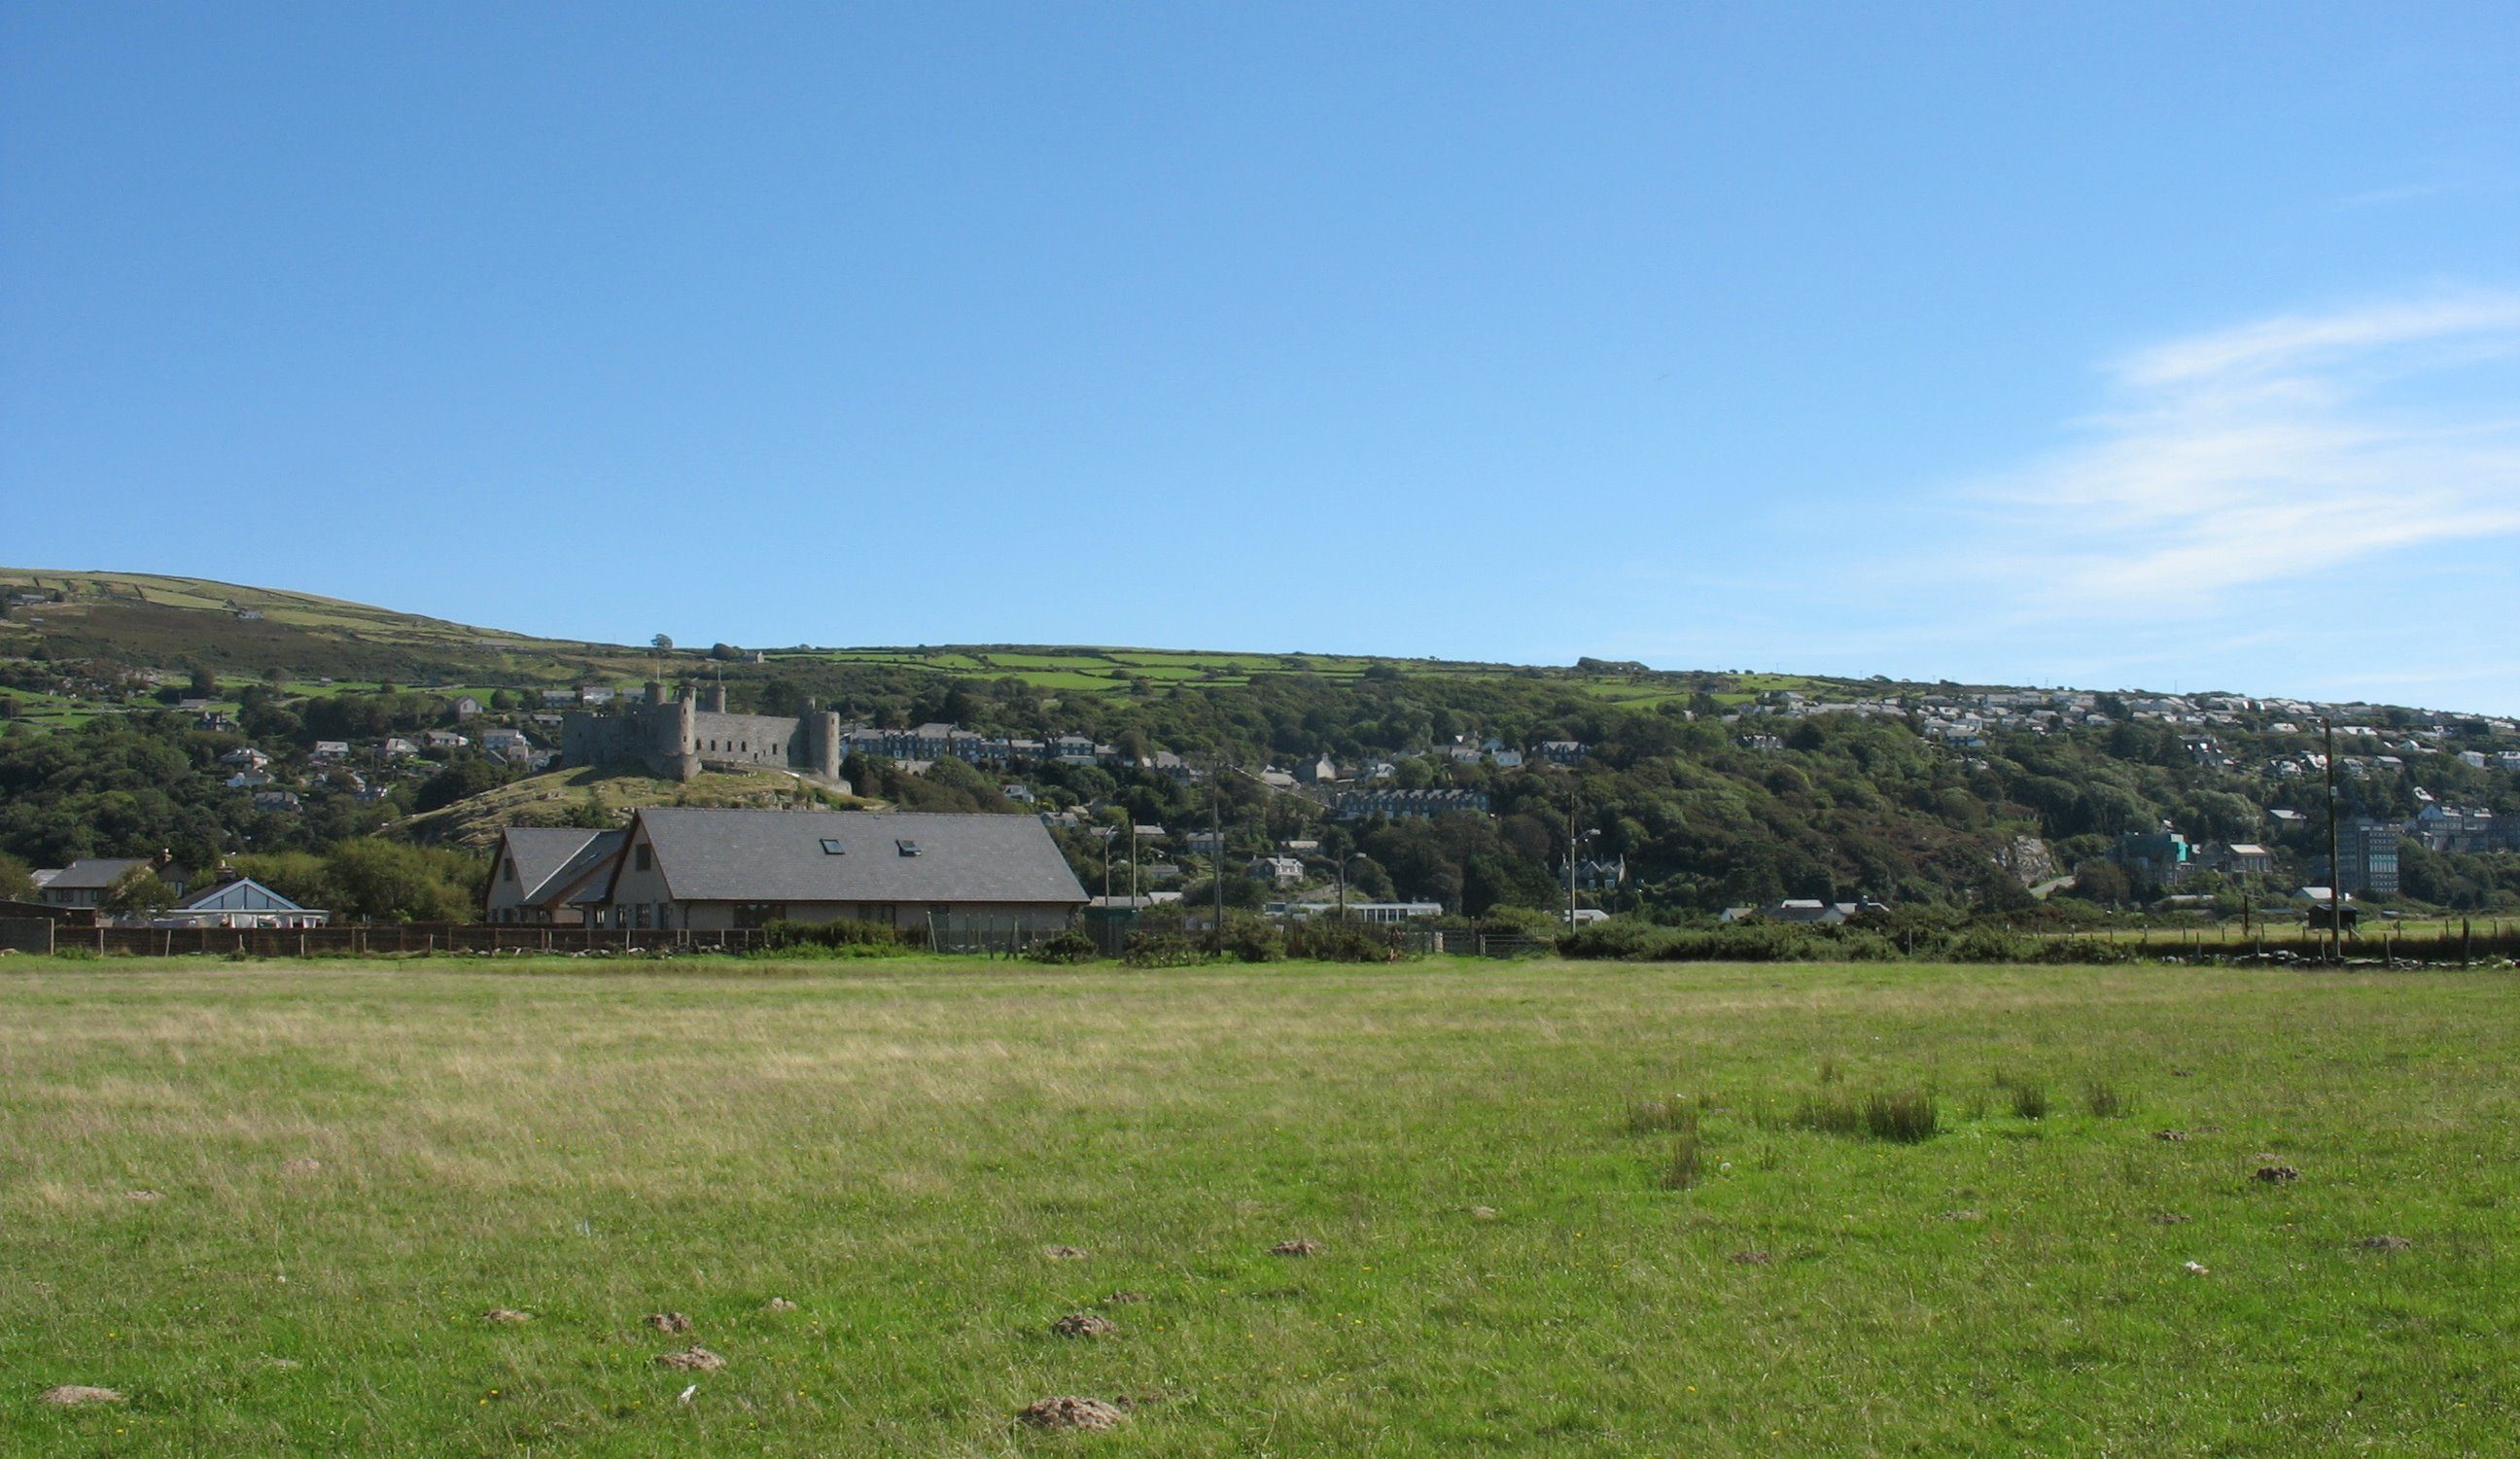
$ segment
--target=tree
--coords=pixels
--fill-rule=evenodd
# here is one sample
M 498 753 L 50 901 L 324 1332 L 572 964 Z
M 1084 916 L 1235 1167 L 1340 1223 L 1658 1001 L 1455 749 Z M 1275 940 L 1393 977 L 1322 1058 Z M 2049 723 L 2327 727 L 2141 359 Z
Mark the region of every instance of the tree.
M 674 641 L 669 636 L 660 633 L 652 637 L 651 642 L 652 648 L 658 652 L 668 652 L 674 649 Z
M 127 869 L 108 890 L 103 905 L 107 910 L 119 916 L 158 911 L 172 906 L 176 900 L 174 889 L 160 877 L 153 864 L 143 863 Z
M 0 900 L 25 902 L 34 900 L 37 891 L 28 868 L 23 862 L 0 853 Z
M 218 678 L 210 669 L 196 666 L 190 673 L 190 688 L 192 696 L 205 698 L 216 698 L 220 687 Z

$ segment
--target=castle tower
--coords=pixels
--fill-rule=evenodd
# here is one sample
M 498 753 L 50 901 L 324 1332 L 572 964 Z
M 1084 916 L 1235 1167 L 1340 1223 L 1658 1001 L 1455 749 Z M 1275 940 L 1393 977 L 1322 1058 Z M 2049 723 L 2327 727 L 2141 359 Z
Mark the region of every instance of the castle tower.
M 681 781 L 688 781 L 699 774 L 696 715 L 697 706 L 688 685 L 668 711 L 660 708 L 652 713 L 658 741 L 656 765 L 660 773 Z
M 823 780 L 836 784 L 839 780 L 840 743 L 839 716 L 832 710 L 808 713 L 811 730 L 809 743 L 814 755 L 814 773 Z

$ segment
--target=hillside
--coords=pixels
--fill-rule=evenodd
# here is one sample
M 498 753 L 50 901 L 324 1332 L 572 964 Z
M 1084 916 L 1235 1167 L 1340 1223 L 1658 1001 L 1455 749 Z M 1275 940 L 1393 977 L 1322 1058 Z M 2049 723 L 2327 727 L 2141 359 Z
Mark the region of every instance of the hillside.
M 1570 833 L 1581 853 L 1580 898 L 1603 908 L 1676 920 L 1790 898 L 2026 914 L 2033 887 L 2107 906 L 2182 893 L 2235 907 L 2244 894 L 2268 902 L 2323 873 L 2325 797 L 2320 720 L 2335 721 L 2344 814 L 2405 835 L 2404 849 L 2369 842 L 2398 882 L 2368 894 L 2452 908 L 2519 907 L 2520 731 L 2514 724 L 2387 706 L 1660 671 L 1589 661 L 1553 668 L 1345 656 L 1024 646 L 666 651 L 535 639 L 297 595 L 135 575 L 0 572 L 0 594 L 16 595 L 0 636 L 0 853 L 42 866 L 79 856 L 170 850 L 194 862 L 248 850 L 319 852 L 377 834 L 477 847 L 500 825 L 615 817 L 641 803 L 778 804 L 804 791 L 786 775 L 706 775 L 687 786 L 579 769 L 544 774 L 564 709 L 621 714 L 645 678 L 722 685 L 732 711 L 789 718 L 812 704 L 869 731 L 842 771 L 863 794 L 919 809 L 1045 812 L 1089 885 L 1121 851 L 1087 834 L 1090 822 L 1184 827 L 1224 819 L 1231 899 L 1326 897 L 1343 866 L 1361 891 L 1467 910 L 1563 906 Z M 1198 886 L 1220 863 L 1161 841 L 1146 874 Z M 1306 848 L 1289 879 L 1264 888 L 1250 868 L 1293 843 Z M 1061 759 L 1046 747 L 1062 735 L 1093 750 Z M 874 733 L 950 725 L 922 739 Z
M 338 683 L 529 687 L 592 683 L 635 685 L 659 668 L 669 676 L 707 673 L 730 678 L 898 673 L 975 681 L 1012 680 L 1058 693 L 1116 694 L 1176 685 L 1214 687 L 1248 684 L 1255 676 L 1292 673 L 1350 683 L 1380 669 L 1465 679 L 1565 677 L 1604 703 L 1640 706 L 1706 690 L 1740 699 L 1771 688 L 1825 688 L 1831 682 L 1798 677 L 1652 672 L 1634 666 L 1556 670 L 1489 663 L 1338 655 L 1013 644 L 829 648 L 802 646 L 722 652 L 685 646 L 659 656 L 647 647 L 554 640 L 456 623 L 303 594 L 168 576 L 0 568 L 0 602 L 22 596 L 47 600 L 10 602 L 0 621 L 0 658 L 37 656 L 56 662 L 103 660 L 125 667 L 258 676 L 275 670 L 307 691 Z
M 765 772 L 744 774 L 710 773 L 688 784 L 644 775 L 608 774 L 592 769 L 572 769 L 530 775 L 392 823 L 388 830 L 421 841 L 486 850 L 504 827 L 587 825 L 609 826 L 625 822 L 633 810 L 654 806 L 775 809 L 799 808 L 852 809 L 873 803 L 826 791 L 795 776 Z

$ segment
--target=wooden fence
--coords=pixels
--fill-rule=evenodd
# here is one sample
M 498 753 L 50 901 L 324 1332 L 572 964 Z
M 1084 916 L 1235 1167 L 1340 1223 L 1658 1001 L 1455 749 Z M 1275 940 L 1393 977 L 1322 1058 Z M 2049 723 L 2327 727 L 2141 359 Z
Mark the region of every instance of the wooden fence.
M 435 952 L 485 953 L 574 953 L 634 951 L 696 952 L 747 951 L 767 946 L 767 934 L 759 930 L 624 929 L 473 923 L 415 923 L 333 926 L 302 929 L 256 929 L 50 926 L 50 951 L 80 950 L 118 955 L 379 956 Z

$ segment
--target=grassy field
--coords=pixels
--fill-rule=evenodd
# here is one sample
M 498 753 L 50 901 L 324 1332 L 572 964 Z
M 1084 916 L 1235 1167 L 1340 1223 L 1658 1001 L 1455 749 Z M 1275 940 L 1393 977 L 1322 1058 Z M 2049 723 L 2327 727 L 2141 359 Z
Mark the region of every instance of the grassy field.
M 2504 1453 L 2513 1445 L 2520 998 L 2509 974 L 1479 964 L 1140 973 L 988 964 L 194 964 L 0 961 L 1 1452 L 15 1454 L 1243 1454 Z M 1943 1132 L 1912 1145 L 1797 1127 L 1805 1100 L 1931 1087 Z M 1012 1415 L 1051 1393 L 1129 1400 L 1110 1434 L 1037 1436 Z M 125 1402 L 63 1409 L 37 1397 L 62 1383 L 112 1387 Z M 1671 1189 L 1684 1111 L 1700 1108 L 1695 1180 Z M 685 1374 L 655 1360 L 697 1343 L 726 1358 L 723 1371 Z M 1083 1310 L 1117 1326 L 1101 1339 L 1054 1336 L 1053 1320 Z M 695 1323 L 671 1337 L 641 1324 L 665 1310 Z

